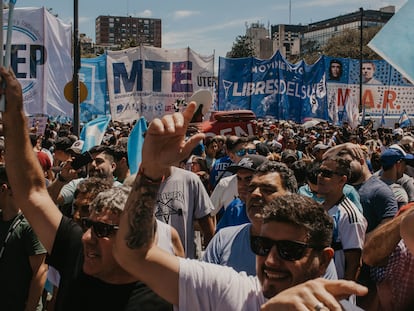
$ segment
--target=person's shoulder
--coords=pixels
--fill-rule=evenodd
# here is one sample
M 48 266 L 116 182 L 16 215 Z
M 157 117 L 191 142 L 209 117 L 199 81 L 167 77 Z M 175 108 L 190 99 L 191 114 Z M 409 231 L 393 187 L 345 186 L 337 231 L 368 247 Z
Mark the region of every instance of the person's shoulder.
M 217 234 L 218 235 L 222 237 L 228 237 L 226 238 L 232 237 L 240 233 L 241 232 L 249 229 L 251 225 L 250 223 L 247 223 L 245 224 L 233 226 L 230 226 L 222 228 Z

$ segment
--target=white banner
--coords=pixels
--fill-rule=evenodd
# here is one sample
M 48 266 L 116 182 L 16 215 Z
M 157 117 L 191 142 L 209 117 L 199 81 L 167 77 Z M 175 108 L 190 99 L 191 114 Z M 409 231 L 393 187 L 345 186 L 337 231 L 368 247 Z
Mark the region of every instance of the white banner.
M 142 115 L 149 121 L 156 117 L 160 117 L 166 114 L 173 113 L 180 102 L 186 101 L 194 92 L 200 89 L 209 89 L 213 92 L 214 84 L 213 68 L 214 64 L 214 56 L 201 56 L 189 48 L 179 49 L 165 49 L 143 46 L 119 51 L 108 51 L 107 58 L 107 73 L 109 97 L 112 119 L 116 121 L 130 122 L 139 119 Z
M 71 41 L 71 25 L 67 25 L 43 8 L 14 8 L 11 56 L 11 65 L 17 77 L 22 85 L 25 109 L 27 114 L 44 114 L 52 116 L 73 116 L 72 105 L 64 97 L 64 87 L 72 78 Z M 3 11 L 3 35 L 6 39 L 8 15 L 8 10 Z

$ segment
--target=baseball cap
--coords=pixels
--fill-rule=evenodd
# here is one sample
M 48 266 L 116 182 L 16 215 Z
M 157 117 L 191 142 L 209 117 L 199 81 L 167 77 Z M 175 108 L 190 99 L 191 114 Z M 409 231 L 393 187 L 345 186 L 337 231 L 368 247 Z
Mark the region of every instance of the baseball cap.
M 289 158 L 294 158 L 294 161 L 297 161 L 298 159 L 297 153 L 293 150 L 289 149 L 285 149 L 281 154 L 281 161 L 283 162 Z
M 66 151 L 73 152 L 76 154 L 80 154 L 82 153 L 82 149 L 84 144 L 84 141 L 80 140 L 77 140 L 72 144 L 70 148 L 66 149 L 68 150 Z
M 396 163 L 401 160 L 412 160 L 414 159 L 414 155 L 405 153 L 402 149 L 401 147 L 392 145 L 387 149 L 381 153 L 380 160 L 382 166 L 386 168 L 390 167 Z
M 330 148 L 330 147 L 324 144 L 320 143 L 317 144 L 313 147 L 312 152 L 315 153 L 321 150 L 326 150 Z
M 237 164 L 233 164 L 228 167 L 227 170 L 233 173 L 235 173 L 240 169 L 246 169 L 255 172 L 258 167 L 268 159 L 264 156 L 252 154 L 248 154 L 242 158 Z
M 399 135 L 403 136 L 404 134 L 404 132 L 402 128 L 397 128 L 393 130 L 392 134 L 395 135 Z

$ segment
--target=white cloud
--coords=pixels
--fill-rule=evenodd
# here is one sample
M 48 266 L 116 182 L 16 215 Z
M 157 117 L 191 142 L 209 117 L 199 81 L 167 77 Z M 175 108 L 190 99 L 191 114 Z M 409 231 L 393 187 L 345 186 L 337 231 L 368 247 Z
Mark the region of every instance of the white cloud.
M 149 18 L 153 16 L 151 15 L 153 15 L 151 10 L 147 9 L 143 11 L 136 14 L 135 13 L 136 17 L 140 17 Z
M 176 19 L 180 19 L 185 18 L 196 15 L 198 15 L 201 13 L 198 11 L 180 10 L 173 12 L 173 18 Z

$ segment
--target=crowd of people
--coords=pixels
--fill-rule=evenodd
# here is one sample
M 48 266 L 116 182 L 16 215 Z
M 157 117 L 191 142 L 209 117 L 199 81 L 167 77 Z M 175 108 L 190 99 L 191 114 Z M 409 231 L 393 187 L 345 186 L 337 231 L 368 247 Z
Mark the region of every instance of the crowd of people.
M 375 129 L 370 125 L 351 129 L 347 122 L 338 127 L 324 122 L 308 127 L 288 121 L 257 120 L 255 136 L 208 136 L 187 129 L 197 106 L 191 102 L 185 110 L 152 121 L 146 132 L 139 171 L 133 174 L 129 171 L 127 145 L 130 126 L 118 123 L 110 124 L 100 145 L 82 154 L 82 142 L 70 130 L 70 125 L 50 123 L 41 137 L 27 126 L 20 85 L 11 70 L 0 68 L 0 74 L 6 86 L 0 89 L 0 95 L 6 97 L 6 110 L 2 115 L 4 140 L 0 140 L 0 210 L 0 270 L 7 286 L 0 294 L 0 305 L 6 310 L 299 310 L 407 310 L 414 308 L 414 299 L 410 294 L 414 289 L 414 234 L 413 230 L 414 214 L 414 136 L 409 128 Z

